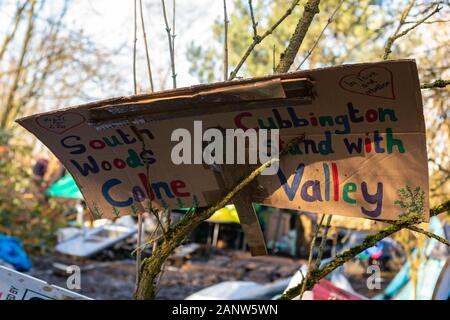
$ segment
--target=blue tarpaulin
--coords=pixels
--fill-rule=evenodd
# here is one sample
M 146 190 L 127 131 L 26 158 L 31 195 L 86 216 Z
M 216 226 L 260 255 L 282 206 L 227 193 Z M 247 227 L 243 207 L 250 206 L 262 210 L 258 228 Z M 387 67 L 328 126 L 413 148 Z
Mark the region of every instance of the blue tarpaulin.
M 16 270 L 21 271 L 26 271 L 30 269 L 32 265 L 31 261 L 28 257 L 21 245 L 19 240 L 15 237 L 0 235 L 0 260 L 9 264 L 13 266 Z

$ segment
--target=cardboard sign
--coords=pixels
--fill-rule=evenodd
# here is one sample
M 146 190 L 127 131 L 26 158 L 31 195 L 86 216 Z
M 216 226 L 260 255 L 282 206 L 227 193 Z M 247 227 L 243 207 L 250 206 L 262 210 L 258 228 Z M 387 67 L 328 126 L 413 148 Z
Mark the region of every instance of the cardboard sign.
M 44 281 L 35 278 L 8 268 L 0 266 L 0 300 L 91 300 L 90 298 L 60 287 L 49 284 Z
M 203 128 L 279 128 L 281 148 L 294 138 L 304 135 L 304 140 L 283 157 L 277 174 L 257 177 L 258 194 L 249 193 L 253 201 L 276 207 L 347 216 L 391 220 L 413 213 L 421 213 L 428 219 L 429 203 L 428 173 L 424 118 L 417 69 L 413 60 L 348 65 L 305 71 L 254 79 L 204 85 L 135 96 L 117 98 L 30 116 L 17 121 L 30 131 L 58 157 L 73 176 L 95 218 L 119 216 L 145 210 L 150 197 L 154 206 L 175 208 L 212 205 L 225 194 L 224 186 L 213 167 L 202 164 L 174 164 L 171 159 L 172 149 L 179 143 L 170 141 L 172 132 L 180 127 L 189 130 L 194 138 L 200 133 L 194 131 L 194 121 L 202 121 Z M 149 177 L 147 177 L 145 159 L 149 162 Z M 199 150 L 193 147 L 192 157 L 196 157 Z

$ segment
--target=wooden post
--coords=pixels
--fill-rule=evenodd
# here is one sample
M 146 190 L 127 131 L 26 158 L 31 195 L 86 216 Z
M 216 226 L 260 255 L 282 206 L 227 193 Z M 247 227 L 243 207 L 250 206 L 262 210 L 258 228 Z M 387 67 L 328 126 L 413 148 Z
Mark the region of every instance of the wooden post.
M 263 233 L 259 223 L 257 214 L 252 204 L 255 197 L 258 197 L 257 185 L 253 182 L 251 187 L 246 187 L 233 198 L 232 201 L 237 211 L 240 221 L 241 226 L 245 235 L 246 240 L 250 248 L 250 251 L 253 256 L 267 255 L 267 250 Z M 220 185 L 224 186 L 225 190 L 228 190 L 234 186 L 242 177 L 242 175 L 248 172 L 250 167 L 245 165 L 221 165 L 221 172 L 217 176 Z

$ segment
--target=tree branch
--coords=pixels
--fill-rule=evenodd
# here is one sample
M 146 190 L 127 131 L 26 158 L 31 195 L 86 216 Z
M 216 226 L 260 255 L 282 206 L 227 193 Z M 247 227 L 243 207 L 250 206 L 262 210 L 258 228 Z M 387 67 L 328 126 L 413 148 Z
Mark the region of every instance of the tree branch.
M 439 79 L 430 83 L 426 83 L 421 85 L 420 88 L 423 89 L 428 89 L 443 88 L 450 84 L 450 80 L 447 80 Z
M 154 87 L 151 68 L 150 57 L 147 40 L 147 36 L 146 34 L 144 17 L 143 12 L 142 0 L 138 0 L 140 1 L 139 6 L 140 4 L 140 13 L 142 29 L 144 44 L 145 45 L 146 57 L 148 73 L 149 81 L 152 93 L 154 91 Z
M 223 198 L 214 205 L 201 212 L 197 212 L 192 210 L 185 214 L 182 219 L 166 232 L 166 238 L 157 249 L 153 252 L 151 257 L 144 260 L 142 265 L 139 285 L 135 293 L 136 299 L 153 299 L 156 294 L 156 282 L 161 271 L 164 263 L 176 247 L 178 247 L 190 232 L 203 221 L 207 219 L 211 216 L 218 210 L 231 202 L 232 198 L 260 175 L 263 170 L 279 160 L 283 156 L 287 154 L 292 148 L 304 140 L 305 135 L 303 134 L 291 140 L 280 153 L 278 158 L 273 158 L 260 166 L 249 174 L 240 182 Z
M 318 281 L 326 276 L 334 270 L 363 251 L 373 246 L 378 242 L 404 228 L 406 228 L 422 222 L 422 217 L 418 215 L 412 215 L 397 221 L 392 221 L 392 224 L 388 227 L 379 231 L 378 233 L 366 237 L 361 245 L 356 246 L 346 251 L 335 256 L 335 258 L 322 268 L 313 270 L 310 273 L 310 277 L 304 279 L 301 283 L 285 292 L 280 299 L 285 300 L 289 300 L 294 298 L 299 295 L 303 286 L 308 290 L 311 290 Z M 430 209 L 430 217 L 435 216 L 439 214 L 450 210 L 450 199 L 441 204 Z
M 165 21 L 166 30 L 168 38 L 169 46 L 169 52 L 171 64 L 172 76 L 173 88 L 177 87 L 176 81 L 175 62 L 174 52 L 173 43 L 173 37 L 174 37 L 171 33 L 171 29 L 170 29 L 167 17 L 165 5 L 165 0 L 162 0 L 162 5 L 164 21 Z
M 316 259 L 315 266 L 315 268 L 318 268 L 320 265 L 325 247 L 328 234 L 330 226 L 331 226 L 331 222 L 333 215 L 329 214 L 331 215 L 328 215 L 326 225 L 325 224 L 325 229 L 322 235 L 321 242 L 319 246 L 318 255 Z
M 275 22 L 262 36 L 257 36 L 253 38 L 253 41 L 249 46 L 241 59 L 235 68 L 230 74 L 229 80 L 230 80 L 234 79 L 237 75 L 238 72 L 256 46 L 260 43 L 268 36 L 273 33 L 274 30 L 292 13 L 294 9 L 298 4 L 300 0 L 293 0 L 292 4 L 291 5 L 288 10 L 284 13 L 282 17 Z
M 136 69 L 136 65 L 137 45 L 137 0 L 134 0 L 134 33 L 133 52 L 133 82 L 134 88 L 133 86 L 134 94 L 137 94 L 137 88 Z
M 434 10 L 426 16 L 420 20 L 415 23 L 411 27 L 406 29 L 402 32 L 400 32 L 401 27 L 406 23 L 406 19 L 415 1 L 413 0 L 409 4 L 403 12 L 398 26 L 395 32 L 388 40 L 385 47 L 384 51 L 383 60 L 386 60 L 392 51 L 392 46 L 395 41 L 399 38 L 404 36 L 417 27 L 423 23 L 435 14 L 440 11 L 441 7 L 437 4 Z
M 5 128 L 7 125 L 9 115 L 13 110 L 13 106 L 21 77 L 23 69 L 25 58 L 27 54 L 28 47 L 31 41 L 32 33 L 34 28 L 34 24 L 35 10 L 36 0 L 32 0 L 30 8 L 28 12 L 28 24 L 19 57 L 17 71 L 14 77 L 14 79 L 6 101 L 6 108 L 3 114 L 1 119 L 0 128 Z
M 300 47 L 312 22 L 313 19 L 316 14 L 319 13 L 319 6 L 320 0 L 308 0 L 304 7 L 304 11 L 302 16 L 299 21 L 286 49 L 281 55 L 280 60 L 276 69 L 276 73 L 283 73 L 287 72 L 294 61 Z
M 258 24 L 255 19 L 253 7 L 252 2 L 252 0 L 248 0 L 249 8 L 251 16 L 253 32 L 253 38 L 256 38 L 258 36 L 257 29 L 257 24 Z
M 0 61 L 1 61 L 6 50 L 9 44 L 14 37 L 17 31 L 19 25 L 22 20 L 22 14 L 28 2 L 24 1 L 23 5 L 18 7 L 15 16 L 15 20 L 13 28 L 11 32 L 7 35 L 2 44 L 0 51 Z
M 326 24 L 317 38 L 315 42 L 304 58 L 298 66 L 296 70 L 299 70 L 303 64 L 304 64 L 318 44 L 325 31 L 330 24 L 334 21 L 334 17 L 341 7 L 344 1 L 345 0 L 341 0 L 336 8 L 328 19 Z
M 223 63 L 224 71 L 224 81 L 228 81 L 228 22 L 229 24 L 227 13 L 226 0 L 223 0 L 224 12 L 224 59 Z
M 416 226 L 410 226 L 406 228 L 410 229 L 409 230 L 423 234 L 430 238 L 432 238 L 448 246 L 450 246 L 450 242 L 446 239 L 439 236 L 433 233 Z
M 310 246 L 308 261 L 308 270 L 306 276 L 303 278 L 307 280 L 310 274 L 310 270 L 312 270 L 312 262 L 315 244 L 320 230 L 323 224 L 324 219 L 326 214 L 322 214 L 320 220 L 315 229 L 313 237 L 311 241 Z M 304 281 L 300 291 L 300 298 L 302 297 L 306 289 L 306 281 Z

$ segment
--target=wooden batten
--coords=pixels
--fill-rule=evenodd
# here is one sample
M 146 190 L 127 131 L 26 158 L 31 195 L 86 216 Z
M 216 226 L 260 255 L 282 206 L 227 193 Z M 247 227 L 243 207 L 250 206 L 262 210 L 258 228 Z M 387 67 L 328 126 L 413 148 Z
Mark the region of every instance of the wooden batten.
M 151 121 L 218 113 L 238 111 L 243 108 L 250 109 L 301 105 L 310 104 L 313 98 L 313 82 L 307 77 L 289 79 L 268 79 L 247 82 L 243 84 L 237 81 L 235 85 L 229 85 L 217 88 L 211 84 L 211 88 L 204 86 L 185 88 L 173 91 L 170 96 L 149 95 L 137 101 L 122 103 L 121 102 L 94 107 L 89 109 L 90 123 L 96 125 L 138 118 L 144 118 Z

